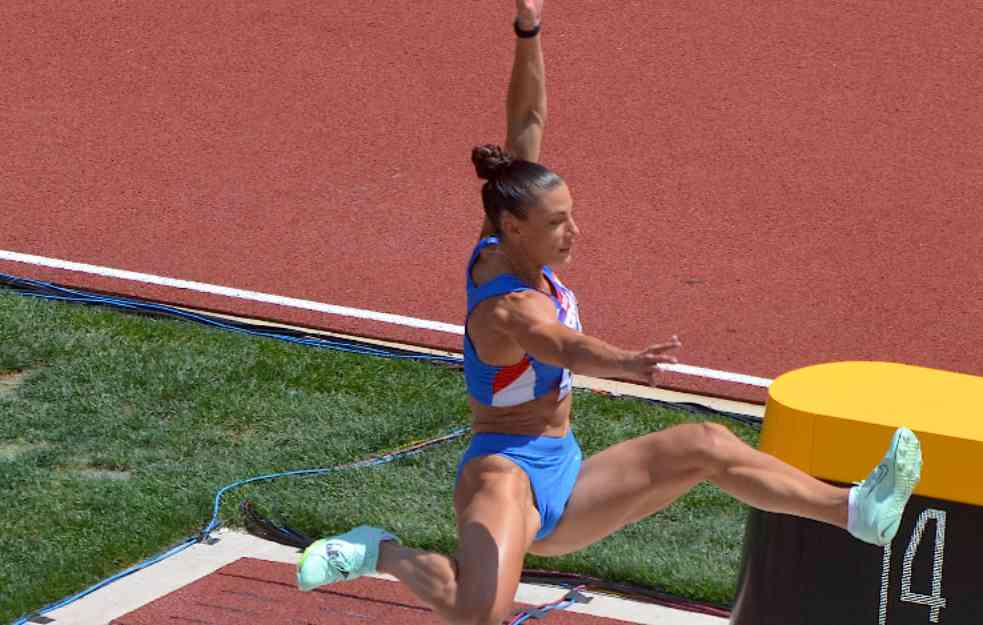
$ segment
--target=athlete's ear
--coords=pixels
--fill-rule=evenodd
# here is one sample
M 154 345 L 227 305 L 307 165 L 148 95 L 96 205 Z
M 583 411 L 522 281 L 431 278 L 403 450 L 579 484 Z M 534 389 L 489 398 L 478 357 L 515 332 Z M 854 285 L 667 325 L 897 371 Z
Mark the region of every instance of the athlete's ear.
M 501 230 L 505 236 L 512 239 L 516 239 L 520 236 L 522 228 L 521 225 L 521 220 L 510 212 L 504 210 L 501 215 Z

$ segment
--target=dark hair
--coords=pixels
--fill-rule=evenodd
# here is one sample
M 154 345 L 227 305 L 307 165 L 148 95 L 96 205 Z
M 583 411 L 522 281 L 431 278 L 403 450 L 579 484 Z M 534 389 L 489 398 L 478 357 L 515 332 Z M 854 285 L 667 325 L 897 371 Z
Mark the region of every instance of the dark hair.
M 481 189 L 483 205 L 486 214 L 497 230 L 501 230 L 501 219 L 503 211 L 507 211 L 520 219 L 526 219 L 530 207 L 535 205 L 540 192 L 552 189 L 564 182 L 560 176 L 540 164 L 520 159 L 496 145 L 486 144 L 473 148 L 471 157 L 479 178 L 487 180 Z

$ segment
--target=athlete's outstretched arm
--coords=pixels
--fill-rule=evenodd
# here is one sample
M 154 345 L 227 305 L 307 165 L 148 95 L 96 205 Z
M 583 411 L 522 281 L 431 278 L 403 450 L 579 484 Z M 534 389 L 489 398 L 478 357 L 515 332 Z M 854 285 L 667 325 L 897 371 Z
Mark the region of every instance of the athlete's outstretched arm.
M 507 121 L 506 148 L 522 160 L 538 162 L 547 114 L 547 102 L 543 53 L 539 35 L 529 38 L 517 38 L 513 67 L 506 99 Z M 540 24 L 544 0 L 517 0 L 517 17 L 519 28 L 529 30 Z
M 493 326 L 503 334 L 512 338 L 524 352 L 545 363 L 570 369 L 575 373 L 605 378 L 616 378 L 656 385 L 660 364 L 678 362 L 672 353 L 682 345 L 675 335 L 667 342 L 652 345 L 640 351 L 624 350 L 597 338 L 574 331 L 557 320 L 555 306 L 544 294 L 534 291 L 508 293 L 497 302 L 491 317 Z

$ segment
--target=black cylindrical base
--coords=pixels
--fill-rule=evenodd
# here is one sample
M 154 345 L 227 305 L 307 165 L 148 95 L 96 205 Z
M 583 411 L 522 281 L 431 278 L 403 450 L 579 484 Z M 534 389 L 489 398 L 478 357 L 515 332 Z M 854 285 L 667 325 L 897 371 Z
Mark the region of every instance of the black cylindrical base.
M 823 625 L 836 624 L 867 625 L 951 623 L 961 625 L 979 622 L 983 609 L 983 586 L 977 564 L 983 560 L 983 508 L 913 496 L 895 540 L 887 549 L 863 543 L 842 529 L 797 517 L 752 511 L 747 524 L 742 569 L 738 584 L 738 594 L 730 622 L 734 625 Z

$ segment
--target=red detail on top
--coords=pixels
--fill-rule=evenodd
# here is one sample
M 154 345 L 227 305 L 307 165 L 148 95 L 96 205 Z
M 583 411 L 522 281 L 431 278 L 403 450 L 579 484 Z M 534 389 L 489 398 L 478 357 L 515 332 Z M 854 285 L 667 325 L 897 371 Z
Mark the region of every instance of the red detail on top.
M 506 388 L 522 375 L 530 366 L 529 358 L 527 354 L 522 360 L 515 364 L 501 368 L 492 381 L 492 393 L 495 394 Z

